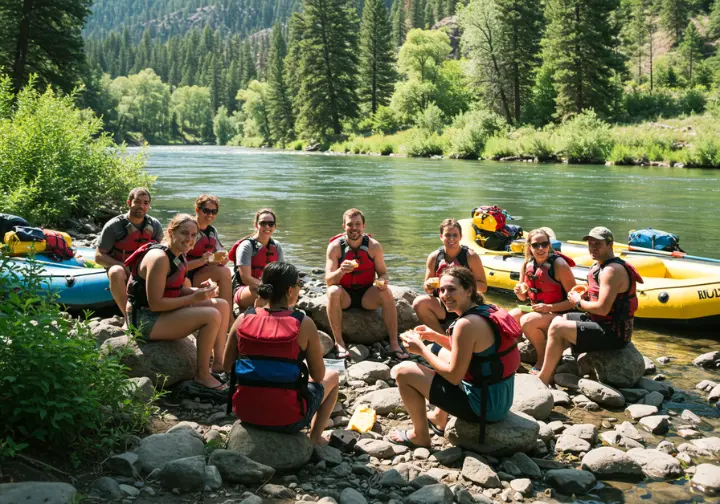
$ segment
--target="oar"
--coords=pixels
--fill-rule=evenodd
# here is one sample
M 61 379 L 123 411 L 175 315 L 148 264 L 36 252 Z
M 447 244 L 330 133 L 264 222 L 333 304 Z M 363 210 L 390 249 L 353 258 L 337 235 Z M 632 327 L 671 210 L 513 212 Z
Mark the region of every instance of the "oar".
M 651 249 L 618 243 L 615 243 L 614 246 L 627 251 L 650 255 L 658 255 L 679 258 L 683 258 L 716 263 L 720 263 L 719 259 L 690 255 L 686 253 L 678 251 L 672 251 L 674 252 Z M 581 241 L 567 240 L 571 244 L 586 245 L 586 242 Z

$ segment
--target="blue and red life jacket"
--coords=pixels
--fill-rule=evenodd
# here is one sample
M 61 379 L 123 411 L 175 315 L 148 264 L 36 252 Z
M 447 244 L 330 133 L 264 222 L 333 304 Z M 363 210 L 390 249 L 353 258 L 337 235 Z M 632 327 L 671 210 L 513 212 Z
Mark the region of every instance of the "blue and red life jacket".
M 126 215 L 122 215 L 120 219 L 124 226 L 123 227 L 125 234 L 120 240 L 116 240 L 112 247 L 108 253 L 113 259 L 120 261 L 124 261 L 133 253 L 143 245 L 148 243 L 153 240 L 154 229 L 151 221 L 145 216 L 140 230 L 130 221 Z
M 603 263 L 595 263 L 590 269 L 588 273 L 588 297 L 590 301 L 597 301 L 599 298 L 600 287 L 599 282 L 599 276 L 603 268 L 610 264 L 615 263 L 621 264 L 628 273 L 629 283 L 629 287 L 627 291 L 623 293 L 617 294 L 610 311 L 606 316 L 588 313 L 590 319 L 601 324 L 606 324 L 610 323 L 614 324 L 616 328 L 623 331 L 624 340 L 629 341 L 632 335 L 632 322 L 638 307 L 638 300 L 636 294 L 636 289 L 637 283 L 644 283 L 643 279 L 636 269 L 632 265 L 617 257 L 614 257 Z
M 472 307 L 464 313 L 450 325 L 446 332 L 450 338 L 455 326 L 459 320 L 470 315 L 478 315 L 489 321 L 494 333 L 494 344 L 495 352 L 490 355 L 481 356 L 473 354 L 464 380 L 479 388 L 481 405 L 479 441 L 484 443 L 487 413 L 488 387 L 513 378 L 516 371 L 520 364 L 520 353 L 517 347 L 517 340 L 523 332 L 518 322 L 505 310 L 489 303 Z M 485 364 L 489 364 L 490 370 L 489 375 L 485 371 Z
M 285 426 L 294 424 L 306 415 L 309 393 L 307 388 L 309 372 L 305 363 L 305 351 L 299 348 L 298 337 L 304 314 L 299 311 L 286 310 L 275 312 L 262 308 L 251 307 L 245 313 L 237 330 L 238 358 L 233 366 L 228 401 L 228 414 L 232 407 L 237 417 L 244 423 L 260 427 L 267 426 Z
M 563 286 L 555 277 L 554 263 L 559 258 L 564 259 L 570 267 L 574 267 L 575 263 L 573 259 L 561 253 L 554 251 L 546 260 L 544 263 L 538 266 L 534 259 L 528 262 L 525 273 L 525 283 L 529 286 L 528 296 L 533 304 L 538 303 L 550 304 L 560 302 L 566 300 L 567 294 Z
M 253 249 L 253 253 L 251 261 L 251 276 L 257 279 L 261 279 L 264 268 L 268 264 L 278 261 L 279 255 L 275 241 L 271 237 L 266 247 L 254 237 L 246 237 L 233 244 L 228 253 L 228 259 L 233 263 L 233 270 L 232 281 L 233 291 L 239 287 L 245 285 L 242 280 L 237 262 L 237 249 L 242 242 L 248 240 L 252 245 Z
M 169 261 L 170 267 L 167 276 L 163 296 L 174 298 L 180 296 L 180 292 L 183 286 L 187 271 L 187 264 L 183 255 L 175 256 L 167 246 L 153 242 L 143 245 L 132 254 L 125 261 L 125 266 L 131 269 L 131 276 L 127 285 L 127 291 L 128 299 L 134 308 L 149 307 L 147 295 L 146 279 L 140 277 L 139 272 L 142 261 L 149 251 L 157 249 L 164 251 Z
M 345 260 L 354 260 L 358 263 L 358 267 L 351 272 L 344 275 L 341 279 L 339 284 L 347 290 L 364 288 L 372 285 L 376 276 L 375 264 L 369 253 L 370 235 L 363 234 L 360 247 L 356 250 L 352 249 L 348 243 L 346 234 L 339 234 L 330 239 L 331 243 L 339 239 L 341 254 L 338 262 L 338 266 Z
M 202 258 L 203 255 L 208 252 L 215 252 L 218 244 L 216 237 L 217 233 L 216 229 L 209 224 L 204 231 L 199 229 L 198 238 L 193 249 L 186 254 L 187 260 L 194 260 Z

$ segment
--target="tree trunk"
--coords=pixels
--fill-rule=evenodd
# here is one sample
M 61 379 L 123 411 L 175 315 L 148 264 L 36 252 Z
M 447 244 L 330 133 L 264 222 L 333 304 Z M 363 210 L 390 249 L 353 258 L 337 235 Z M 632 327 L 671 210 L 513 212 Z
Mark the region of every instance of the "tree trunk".
M 18 35 L 13 75 L 15 91 L 18 92 L 23 84 L 29 46 L 30 30 L 34 0 L 23 0 L 22 15 L 18 29 Z

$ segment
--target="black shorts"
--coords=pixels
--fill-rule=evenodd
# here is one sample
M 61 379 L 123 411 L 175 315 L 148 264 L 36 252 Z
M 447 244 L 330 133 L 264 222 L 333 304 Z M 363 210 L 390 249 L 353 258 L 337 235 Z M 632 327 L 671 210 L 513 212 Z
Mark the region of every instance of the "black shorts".
M 569 313 L 565 315 L 567 320 L 572 321 L 576 323 L 577 333 L 576 343 L 572 346 L 574 354 L 603 350 L 620 349 L 625 347 L 627 342 L 614 331 L 611 324 L 602 324 L 590 320 L 589 316 L 585 313 Z
M 345 289 L 351 300 L 349 307 L 345 309 L 358 308 L 362 308 L 362 300 L 365 294 L 369 289 L 372 285 L 351 289 Z
M 428 399 L 431 404 L 452 415 L 462 420 L 474 423 L 478 423 L 481 419 L 473 410 L 470 404 L 469 397 L 459 385 L 454 385 L 440 375 L 436 373 L 431 383 L 429 395 Z

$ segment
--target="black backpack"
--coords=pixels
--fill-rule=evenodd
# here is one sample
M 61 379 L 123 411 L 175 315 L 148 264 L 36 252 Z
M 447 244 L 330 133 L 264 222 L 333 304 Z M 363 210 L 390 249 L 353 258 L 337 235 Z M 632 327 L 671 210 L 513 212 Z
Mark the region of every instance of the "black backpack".
M 0 243 L 4 240 L 5 233 L 14 230 L 14 227 L 19 226 L 27 226 L 29 225 L 27 221 L 21 217 L 9 214 L 0 213 Z

